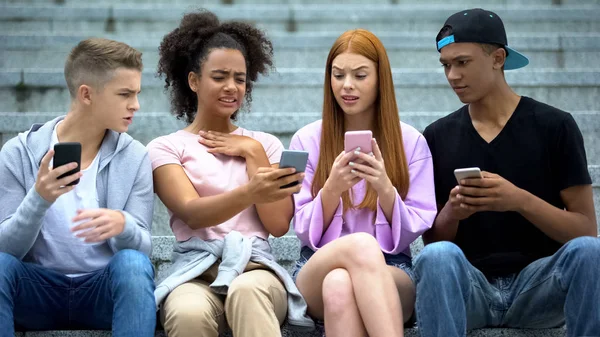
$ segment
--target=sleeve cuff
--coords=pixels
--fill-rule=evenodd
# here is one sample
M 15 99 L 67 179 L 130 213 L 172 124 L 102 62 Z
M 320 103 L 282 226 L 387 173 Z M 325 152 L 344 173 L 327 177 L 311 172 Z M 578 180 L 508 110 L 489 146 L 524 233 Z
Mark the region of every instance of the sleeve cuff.
M 115 239 L 126 241 L 134 236 L 137 225 L 135 219 L 128 212 L 120 210 L 116 210 L 119 212 L 124 215 L 125 221 L 123 232 L 116 236 L 115 235 Z
M 44 199 L 37 191 L 33 186 L 26 196 L 24 200 L 25 210 L 29 216 L 36 216 L 43 217 L 45 213 L 52 205 L 52 203 Z

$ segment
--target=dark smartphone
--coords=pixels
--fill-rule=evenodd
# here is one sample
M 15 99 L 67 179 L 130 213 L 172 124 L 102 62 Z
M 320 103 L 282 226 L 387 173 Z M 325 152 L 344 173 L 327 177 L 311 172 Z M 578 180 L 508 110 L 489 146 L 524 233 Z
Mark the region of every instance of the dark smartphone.
M 306 168 L 308 157 L 308 152 L 304 151 L 284 150 L 281 157 L 279 164 L 279 168 L 286 168 L 293 167 L 296 169 L 296 173 L 304 172 Z M 294 186 L 300 183 L 296 181 L 289 184 L 279 187 L 282 188 L 286 188 Z
M 53 169 L 69 163 L 75 162 L 78 164 L 76 168 L 58 177 L 57 179 L 61 179 L 65 177 L 76 173 L 80 171 L 81 161 L 81 143 L 77 142 L 62 142 L 54 145 Z M 79 183 L 80 179 L 78 179 L 68 184 L 68 186 L 75 185 Z

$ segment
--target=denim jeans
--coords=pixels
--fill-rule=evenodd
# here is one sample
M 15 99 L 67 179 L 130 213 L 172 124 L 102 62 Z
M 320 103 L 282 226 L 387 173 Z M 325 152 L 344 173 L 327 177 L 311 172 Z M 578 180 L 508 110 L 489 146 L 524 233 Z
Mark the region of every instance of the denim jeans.
M 86 329 L 112 330 L 114 337 L 154 336 L 156 325 L 156 309 L 154 297 L 154 269 L 148 257 L 136 250 L 122 250 L 115 255 L 105 269 L 87 275 L 71 278 L 36 264 L 25 263 L 8 254 L 0 253 L 0 337 L 14 337 L 15 324 L 19 329 L 33 330 Z
M 600 255 L 600 239 L 591 237 L 579 237 L 568 242 L 552 256 L 536 260 L 517 274 L 488 279 L 468 262 L 461 249 L 451 242 L 439 242 L 427 245 L 414 261 L 414 271 L 417 282 L 417 298 L 416 303 L 417 323 L 422 337 L 437 336 L 465 336 L 467 331 L 475 328 L 494 327 L 529 328 L 533 329 L 558 327 L 566 323 L 568 336 L 600 336 L 600 266 L 598 262 Z

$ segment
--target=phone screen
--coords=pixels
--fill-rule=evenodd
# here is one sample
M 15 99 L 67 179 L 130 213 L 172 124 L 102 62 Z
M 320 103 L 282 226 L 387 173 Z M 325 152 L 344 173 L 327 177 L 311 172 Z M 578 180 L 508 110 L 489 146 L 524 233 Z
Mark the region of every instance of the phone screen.
M 76 168 L 69 171 L 57 177 L 58 180 L 76 173 L 80 171 L 81 161 L 81 144 L 77 142 L 64 142 L 62 143 L 58 143 L 54 145 L 53 169 L 73 162 L 75 162 L 78 164 Z M 79 183 L 79 179 L 78 179 L 68 184 L 68 186 L 75 185 Z

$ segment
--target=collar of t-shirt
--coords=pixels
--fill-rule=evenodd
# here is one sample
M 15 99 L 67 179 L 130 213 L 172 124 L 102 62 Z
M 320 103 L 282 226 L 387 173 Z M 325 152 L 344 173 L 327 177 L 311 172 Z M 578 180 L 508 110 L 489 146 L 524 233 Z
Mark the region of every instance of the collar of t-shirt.
M 74 190 L 76 195 L 82 198 L 89 194 L 93 194 L 94 199 L 97 199 L 96 192 L 96 179 L 99 166 L 99 162 L 100 152 L 98 152 L 90 165 L 86 169 L 82 170 L 83 175 Z M 53 148 L 55 144 L 60 143 L 57 134 L 57 128 L 63 121 L 58 122 L 53 129 L 51 141 L 49 149 Z M 50 162 L 50 167 L 52 167 L 53 161 L 52 158 Z

